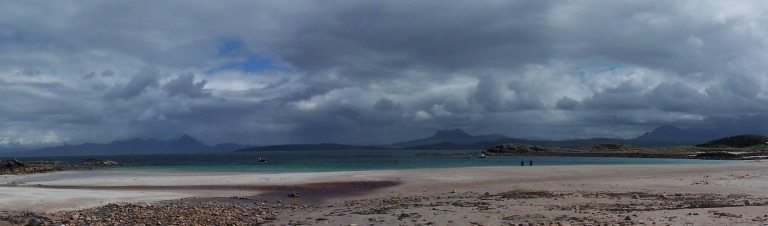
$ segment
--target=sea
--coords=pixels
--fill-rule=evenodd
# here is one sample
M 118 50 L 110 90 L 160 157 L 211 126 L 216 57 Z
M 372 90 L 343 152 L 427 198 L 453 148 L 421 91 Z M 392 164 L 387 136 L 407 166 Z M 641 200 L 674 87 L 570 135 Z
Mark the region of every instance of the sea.
M 521 160 L 527 168 L 532 161 L 533 166 L 572 165 L 619 165 L 642 164 L 714 164 L 726 162 L 719 160 L 644 158 L 598 157 L 524 156 L 490 156 L 482 158 L 462 154 L 479 151 L 465 150 L 431 151 L 415 150 L 323 150 L 311 151 L 303 150 L 301 151 L 274 151 L 184 154 L 122 155 L 98 156 L 19 157 L 17 159 L 23 161 L 59 161 L 71 164 L 77 164 L 88 158 L 93 158 L 103 160 L 112 160 L 127 165 L 108 169 L 113 170 L 166 171 L 187 172 L 191 171 L 210 172 L 261 172 L 270 173 L 293 172 L 319 172 L 410 169 L 497 166 L 521 166 Z M 426 152 L 439 153 L 454 153 L 457 155 L 419 155 Z M 267 162 L 259 162 L 263 158 Z

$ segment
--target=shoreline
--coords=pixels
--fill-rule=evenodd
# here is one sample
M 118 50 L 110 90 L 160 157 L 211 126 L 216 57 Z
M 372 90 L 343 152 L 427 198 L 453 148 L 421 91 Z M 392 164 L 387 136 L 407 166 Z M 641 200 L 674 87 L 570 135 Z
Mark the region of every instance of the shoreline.
M 318 169 L 308 168 L 292 168 L 279 165 L 287 162 L 278 163 L 276 168 L 260 163 L 242 162 L 234 168 L 229 165 L 204 164 L 196 165 L 176 165 L 172 164 L 148 165 L 144 163 L 120 163 L 110 160 L 99 160 L 91 159 L 85 161 L 93 161 L 101 164 L 83 164 L 63 163 L 59 161 L 29 161 L 25 168 L 17 168 L 15 172 L 0 169 L 0 175 L 30 175 L 55 172 L 91 171 L 102 171 L 107 170 L 125 172 L 198 173 L 253 173 L 262 174 L 285 173 L 303 173 L 320 172 L 327 173 L 351 171 L 360 172 L 375 170 L 416 170 L 420 169 L 468 167 L 499 167 L 520 166 L 517 161 L 524 160 L 529 167 L 532 159 L 538 166 L 573 165 L 635 165 L 664 164 L 717 164 L 729 161 L 751 161 L 763 159 L 712 159 L 673 157 L 658 155 L 645 155 L 648 153 L 637 153 L 629 155 L 625 153 L 608 153 L 596 154 L 591 152 L 565 153 L 554 152 L 521 154 L 507 153 L 490 153 L 481 157 L 482 152 L 451 152 L 447 153 L 435 152 L 427 152 L 425 153 L 414 153 L 413 156 L 426 156 L 419 161 L 427 161 L 427 165 L 421 165 L 406 158 L 402 166 L 397 162 L 385 166 L 380 163 L 373 163 L 372 167 L 367 168 L 363 167 L 322 167 Z M 431 156 L 436 156 L 443 161 L 439 156 L 455 156 L 444 165 L 429 164 Z M 475 161 L 474 158 L 482 158 L 482 161 Z M 339 161 L 338 165 L 342 166 L 346 164 Z M 561 157 L 566 159 L 557 159 Z
M 512 222 L 540 220 L 502 216 L 510 212 L 500 210 L 505 206 L 521 213 L 548 213 L 545 220 L 553 221 L 555 215 L 578 216 L 584 215 L 553 206 L 571 202 L 584 202 L 584 196 L 600 194 L 598 199 L 608 205 L 627 202 L 664 202 L 663 196 L 672 197 L 666 201 L 678 200 L 676 205 L 687 205 L 685 209 L 704 212 L 680 218 L 694 222 L 705 223 L 709 221 L 695 221 L 707 210 L 713 209 L 693 206 L 696 199 L 717 204 L 714 209 L 721 212 L 735 208 L 746 208 L 738 211 L 742 215 L 753 214 L 751 209 L 768 203 L 768 161 L 740 161 L 720 164 L 686 165 L 585 165 L 518 167 L 479 167 L 303 173 L 271 173 L 175 172 L 113 171 L 68 171 L 37 175 L 0 176 L 0 216 L 16 216 L 23 211 L 30 211 L 53 219 L 57 216 L 98 210 L 104 213 L 132 205 L 147 205 L 134 209 L 168 208 L 193 207 L 207 203 L 239 203 L 244 206 L 230 208 L 271 208 L 276 213 L 269 219 L 261 218 L 264 222 L 285 223 L 300 221 L 299 216 L 312 216 L 314 220 L 307 223 L 366 223 L 367 218 L 376 218 L 378 223 L 397 223 L 404 219 L 415 219 L 410 211 L 416 211 L 419 220 L 436 223 L 453 224 L 441 219 L 446 218 L 460 226 L 467 219 Z M 383 202 L 395 205 L 386 210 L 355 213 L 346 213 L 342 216 L 333 216 L 349 206 L 372 209 Z M 470 209 L 469 215 L 456 218 L 442 215 L 443 211 L 432 210 L 429 205 L 436 209 Z M 474 204 L 486 202 L 496 211 L 489 212 Z M 662 211 L 643 211 L 634 214 L 640 216 L 666 213 Z M 297 192 L 300 197 L 288 198 L 289 192 Z M 474 199 L 471 205 L 455 204 Z M 431 199 L 445 201 L 438 203 L 424 201 Z M 124 203 L 117 206 L 106 206 L 113 203 Z M 729 220 L 726 224 L 741 224 Z M 621 199 L 610 198 L 612 193 Z M 410 217 L 399 217 L 404 212 Z M 668 207 L 667 213 L 677 207 Z M 572 224 L 579 221 L 567 220 Z M 435 219 L 431 215 L 443 217 Z

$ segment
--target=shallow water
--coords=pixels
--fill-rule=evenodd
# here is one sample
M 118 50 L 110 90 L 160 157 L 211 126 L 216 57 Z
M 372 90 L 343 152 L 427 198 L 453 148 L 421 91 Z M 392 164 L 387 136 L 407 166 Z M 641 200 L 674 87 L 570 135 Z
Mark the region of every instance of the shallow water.
M 522 160 L 528 168 L 529 161 L 533 161 L 534 166 L 559 165 L 615 165 L 638 164 L 713 164 L 726 162 L 715 160 L 672 159 L 650 158 L 585 157 L 533 156 L 491 156 L 484 158 L 468 157 L 464 155 L 441 155 L 437 156 L 417 155 L 428 151 L 404 150 L 387 150 L 333 151 L 324 150 L 320 151 L 269 151 L 238 153 L 176 154 L 106 156 L 27 157 L 18 159 L 23 161 L 44 160 L 60 161 L 68 163 L 78 163 L 86 158 L 109 159 L 125 164 L 144 164 L 140 167 L 128 167 L 110 168 L 110 170 L 185 171 L 257 172 L 313 172 L 402 169 L 466 167 L 489 166 L 519 166 Z M 443 153 L 464 153 L 477 151 L 437 151 Z M 258 162 L 259 158 L 267 159 L 266 163 Z

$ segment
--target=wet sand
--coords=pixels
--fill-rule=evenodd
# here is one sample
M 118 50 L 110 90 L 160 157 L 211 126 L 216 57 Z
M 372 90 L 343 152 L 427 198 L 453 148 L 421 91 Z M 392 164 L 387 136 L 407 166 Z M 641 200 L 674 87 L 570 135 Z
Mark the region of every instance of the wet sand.
M 150 213 L 185 209 L 216 208 L 230 210 L 236 217 L 222 218 L 218 223 L 331 225 L 364 224 L 480 225 L 557 224 L 585 225 L 606 224 L 685 225 L 768 225 L 768 163 L 759 161 L 740 161 L 731 163 L 698 165 L 623 165 L 577 166 L 488 167 L 342 172 L 269 174 L 251 173 L 187 173 L 112 171 L 88 172 L 59 172 L 50 174 L 0 177 L 0 216 L 20 218 L 19 211 L 31 211 L 52 222 L 89 223 L 83 219 L 73 220 L 71 216 L 84 214 L 92 217 L 91 222 L 108 224 L 104 217 L 115 211 L 149 214 L 155 217 L 131 219 L 161 219 Z M 247 209 L 261 208 L 257 218 Z M 297 192 L 300 197 L 288 198 L 290 192 Z M 169 217 L 161 222 L 174 223 Z M 121 203 L 115 206 L 104 206 L 110 203 Z M 208 215 L 209 220 L 219 219 Z M 115 216 L 109 220 L 121 220 Z

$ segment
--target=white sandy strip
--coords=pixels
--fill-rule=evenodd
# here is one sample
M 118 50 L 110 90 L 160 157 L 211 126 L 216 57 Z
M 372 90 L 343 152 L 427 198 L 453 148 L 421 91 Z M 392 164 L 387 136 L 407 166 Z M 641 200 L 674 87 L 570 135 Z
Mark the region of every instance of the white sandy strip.
M 344 172 L 302 173 L 264 173 L 220 172 L 158 172 L 136 171 L 105 171 L 68 171 L 46 174 L 22 176 L 15 178 L 0 179 L 0 184 L 14 183 L 22 185 L 46 185 L 69 186 L 183 186 L 208 185 L 279 185 L 299 183 L 324 182 L 324 178 L 337 177 Z
M 95 207 L 113 203 L 124 202 L 128 201 L 135 202 L 150 202 L 182 198 L 190 196 L 181 193 L 171 192 L 126 191 L 85 190 L 65 189 L 49 189 L 25 187 L 0 187 L 0 210 L 46 212 L 52 211 L 77 209 Z
M 34 175 L 12 176 L 0 176 L 0 185 L 15 185 L 19 186 L 0 186 L 0 210 L 31 211 L 46 212 L 64 209 L 93 207 L 115 202 L 148 202 L 193 197 L 221 197 L 255 195 L 259 191 L 151 190 L 96 190 L 39 188 L 30 186 L 37 185 L 62 186 L 185 186 L 208 185 L 283 185 L 324 182 L 393 180 L 404 182 L 399 186 L 386 188 L 369 196 L 413 193 L 460 191 L 499 192 L 518 189 L 564 191 L 640 191 L 673 192 L 738 193 L 760 195 L 768 195 L 768 162 L 749 161 L 718 164 L 696 165 L 626 165 L 570 166 L 498 167 L 487 167 L 341 172 L 303 173 L 242 173 L 198 172 L 181 173 L 134 171 L 73 171 Z
M 260 191 L 252 190 L 248 191 L 227 189 L 219 190 L 186 190 L 182 189 L 174 190 L 139 190 L 135 189 L 117 190 L 107 190 L 44 188 L 38 186 L 186 186 L 215 185 L 219 186 L 252 185 L 283 185 L 326 182 L 360 181 L 364 179 L 351 172 L 293 173 L 241 173 L 195 172 L 189 173 L 169 172 L 124 171 L 73 171 L 57 172 L 45 174 L 0 176 L 0 210 L 46 212 L 96 207 L 111 203 L 126 202 L 141 203 L 195 197 L 222 197 L 259 195 Z

